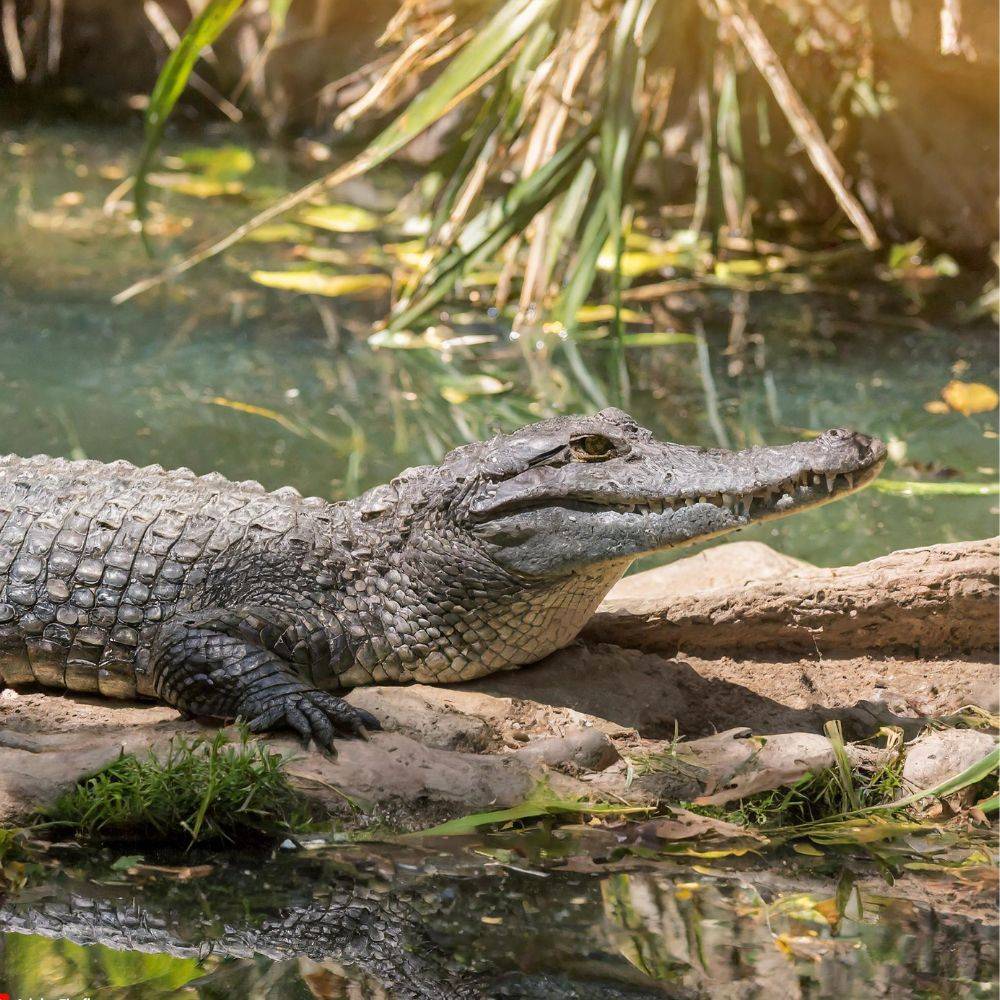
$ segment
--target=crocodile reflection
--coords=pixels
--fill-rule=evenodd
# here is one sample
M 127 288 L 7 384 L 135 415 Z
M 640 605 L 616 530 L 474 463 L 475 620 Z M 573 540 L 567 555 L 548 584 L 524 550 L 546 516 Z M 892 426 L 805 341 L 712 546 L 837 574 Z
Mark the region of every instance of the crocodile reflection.
M 835 891 L 828 881 L 818 893 L 797 892 L 789 881 L 760 872 L 737 878 L 700 878 L 691 873 L 618 873 L 599 877 L 550 871 L 531 874 L 505 868 L 444 871 L 382 861 L 364 871 L 297 855 L 262 868 L 222 867 L 206 878 L 180 882 L 163 876 L 123 886 L 104 868 L 98 881 L 60 869 L 0 902 L 0 983 L 8 987 L 19 942 L 51 939 L 52 954 L 34 966 L 53 976 L 66 942 L 114 949 L 119 962 L 166 955 L 191 963 L 184 981 L 206 1000 L 231 996 L 304 996 L 412 1000 L 460 998 L 632 998 L 747 996 L 821 997 L 951 995 L 955 984 L 995 981 L 997 964 L 996 929 L 975 918 L 937 912 L 903 900 L 869 896 L 855 914 L 831 925 L 825 894 Z M 47 995 L 65 982 L 14 984 Z M 154 996 L 150 986 L 116 996 Z

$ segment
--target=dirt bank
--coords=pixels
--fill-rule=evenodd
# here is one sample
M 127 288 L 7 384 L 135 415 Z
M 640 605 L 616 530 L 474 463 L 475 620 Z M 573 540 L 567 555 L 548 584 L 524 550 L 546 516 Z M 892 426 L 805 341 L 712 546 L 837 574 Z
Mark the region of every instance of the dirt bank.
M 368 742 L 344 741 L 335 760 L 282 737 L 267 742 L 293 759 L 288 767 L 296 783 L 305 793 L 358 822 L 374 818 L 413 828 L 461 814 L 518 804 L 544 779 L 557 795 L 590 798 L 610 795 L 650 802 L 727 789 L 735 772 L 758 789 L 786 781 L 833 760 L 823 723 L 840 718 L 850 739 L 862 738 L 888 723 L 900 725 L 911 739 L 921 731 L 925 717 L 946 715 L 971 703 L 996 710 L 996 540 L 895 553 L 884 560 L 840 570 L 817 570 L 753 542 L 722 545 L 685 561 L 624 581 L 609 597 L 582 640 L 531 668 L 454 687 L 376 687 L 352 691 L 348 700 L 377 714 L 387 729 Z M 167 707 L 7 690 L 0 693 L 0 823 L 19 820 L 116 756 L 163 747 L 173 735 L 205 730 Z M 783 638 L 792 627 L 775 617 L 772 609 L 783 605 L 790 623 L 823 609 L 824 634 L 850 635 L 848 610 L 839 621 L 831 608 L 834 594 L 839 607 L 880 607 L 862 632 L 870 653 L 788 653 Z M 941 656 L 899 652 L 897 615 L 933 605 L 935 634 L 960 637 L 961 654 L 934 644 Z M 693 769 L 634 780 L 622 756 L 665 750 L 678 732 Z M 694 643 L 700 633 L 691 608 L 739 607 L 739 615 L 705 614 L 701 624 L 719 655 L 656 652 Z M 736 655 L 757 607 L 767 607 L 776 650 L 757 640 L 750 655 Z M 362 817 L 346 812 L 344 794 L 362 804 Z M 747 737 L 767 734 L 766 756 Z M 981 611 L 991 602 L 994 610 L 992 631 Z M 648 647 L 638 650 L 613 644 L 607 638 Z M 982 621 L 970 642 L 969 621 Z

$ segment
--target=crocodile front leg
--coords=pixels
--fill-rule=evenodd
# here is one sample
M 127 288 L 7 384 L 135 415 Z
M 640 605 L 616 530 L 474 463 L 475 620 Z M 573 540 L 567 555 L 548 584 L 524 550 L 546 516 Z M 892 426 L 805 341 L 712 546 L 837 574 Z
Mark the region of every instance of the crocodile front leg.
M 169 704 L 192 714 L 227 719 L 242 718 L 254 732 L 283 727 L 294 729 L 306 742 L 311 738 L 330 750 L 336 736 L 365 736 L 367 731 L 381 728 L 378 720 L 367 712 L 354 708 L 341 699 L 316 688 L 298 673 L 308 652 L 308 630 L 283 612 L 254 607 L 234 610 L 214 609 L 179 615 L 164 626 L 152 649 L 151 668 L 156 695 Z

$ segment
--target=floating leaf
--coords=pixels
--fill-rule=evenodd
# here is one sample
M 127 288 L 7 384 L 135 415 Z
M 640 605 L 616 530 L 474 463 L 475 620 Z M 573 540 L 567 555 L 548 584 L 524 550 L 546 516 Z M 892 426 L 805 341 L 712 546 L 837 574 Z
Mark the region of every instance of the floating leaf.
M 229 145 L 217 148 L 198 148 L 181 153 L 179 158 L 186 169 L 198 171 L 206 176 L 224 180 L 238 179 L 251 171 L 255 165 L 255 159 L 252 153 L 246 148 Z
M 430 347 L 425 336 L 411 331 L 395 331 L 383 330 L 374 334 L 367 339 L 368 345 L 375 349 L 426 349 Z
M 479 374 L 452 380 L 440 386 L 440 395 L 453 405 L 460 405 L 472 397 L 494 395 L 503 393 L 511 389 L 511 383 L 504 382 L 492 376 L 483 374 Z
M 926 495 L 987 496 L 1000 494 L 1000 485 L 995 483 L 902 481 L 889 479 L 876 479 L 871 486 L 881 492 L 911 496 Z
M 688 333 L 669 331 L 644 331 L 633 333 L 625 333 L 621 339 L 623 344 L 628 347 L 647 347 L 696 343 L 697 337 Z
M 172 173 L 151 173 L 146 177 L 147 184 L 197 198 L 210 198 L 225 195 L 240 195 L 244 190 L 242 182 L 235 180 L 225 180 L 183 172 Z
M 246 238 L 248 242 L 265 243 L 289 242 L 296 243 L 306 241 L 312 238 L 311 230 L 297 224 L 289 222 L 278 222 L 263 226 L 249 234 Z
M 387 291 L 391 286 L 391 280 L 388 275 L 376 273 L 353 275 L 333 274 L 318 270 L 298 270 L 278 272 L 254 271 L 250 276 L 254 282 L 272 288 L 329 297 L 363 294 Z
M 626 251 L 621 255 L 620 264 L 621 274 L 626 277 L 635 277 L 677 265 L 682 262 L 682 255 L 674 251 Z M 613 272 L 615 268 L 615 255 L 610 249 L 604 249 L 598 257 L 598 269 L 607 273 Z M 689 255 L 684 255 L 684 260 L 689 260 Z
M 583 323 L 606 322 L 614 319 L 616 315 L 614 305 L 610 303 L 586 305 L 580 307 L 575 314 L 576 322 Z M 648 324 L 652 322 L 651 318 L 644 314 L 624 307 L 620 314 L 623 322 Z
M 372 213 L 360 207 L 344 204 L 331 204 L 308 208 L 299 215 L 300 220 L 310 226 L 337 233 L 351 233 L 368 232 L 378 229 L 381 220 Z
M 930 413 L 937 414 L 945 414 L 951 412 L 949 406 L 942 400 L 931 400 L 924 404 L 924 410 Z
M 946 385 L 941 393 L 943 400 L 954 410 L 967 416 L 972 414 L 991 411 L 997 408 L 1000 397 L 995 390 L 985 384 L 973 382 L 969 383 L 953 380 Z

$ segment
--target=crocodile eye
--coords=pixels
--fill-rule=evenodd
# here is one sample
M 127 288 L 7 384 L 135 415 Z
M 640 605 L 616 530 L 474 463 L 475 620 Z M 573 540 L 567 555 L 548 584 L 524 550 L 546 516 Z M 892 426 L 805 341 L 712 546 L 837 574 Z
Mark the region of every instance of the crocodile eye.
M 603 461 L 615 455 L 615 447 L 612 441 L 602 435 L 594 434 L 572 438 L 570 442 L 570 451 L 574 459 L 581 461 Z

